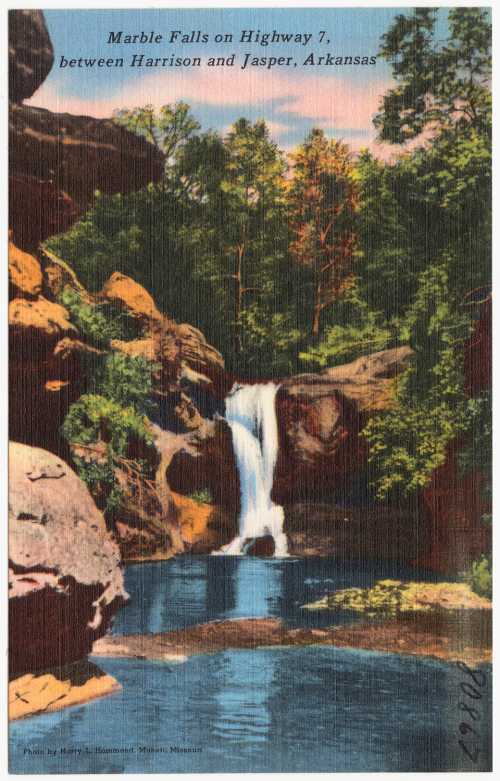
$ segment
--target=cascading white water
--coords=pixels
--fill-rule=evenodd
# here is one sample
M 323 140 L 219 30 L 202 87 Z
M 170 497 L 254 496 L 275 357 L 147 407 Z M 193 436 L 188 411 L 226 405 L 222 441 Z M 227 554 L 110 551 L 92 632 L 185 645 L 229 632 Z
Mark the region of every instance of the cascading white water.
M 233 444 L 240 480 L 241 506 L 239 521 L 239 535 L 221 549 L 221 553 L 233 555 L 242 555 L 245 551 L 245 543 L 255 538 L 270 535 L 275 539 L 275 556 L 287 556 L 287 539 L 283 531 L 284 515 L 283 508 L 272 501 L 271 497 L 274 470 L 278 453 L 278 429 L 275 408 L 275 399 L 278 387 L 273 383 L 233 387 L 225 402 L 226 419 L 232 431 Z

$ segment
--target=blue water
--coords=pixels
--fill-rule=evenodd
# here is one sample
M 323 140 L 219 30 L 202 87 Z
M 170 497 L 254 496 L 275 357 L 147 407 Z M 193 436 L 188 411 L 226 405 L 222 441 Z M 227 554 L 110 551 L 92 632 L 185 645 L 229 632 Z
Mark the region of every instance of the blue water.
M 466 757 L 457 741 L 467 739 L 458 730 L 465 717 L 459 706 L 464 675 L 455 665 L 391 654 L 316 647 L 226 651 L 193 657 L 182 663 L 170 664 L 121 659 L 95 659 L 99 666 L 119 680 L 123 691 L 83 706 L 12 723 L 10 730 L 10 770 L 15 773 L 138 772 L 421 771 L 489 769 L 490 670 L 481 702 L 474 704 L 479 714 L 473 739 L 480 750 L 476 764 Z M 126 584 L 133 601 L 116 618 L 114 633 L 157 632 L 216 619 L 250 616 L 282 616 L 290 625 L 333 623 L 331 615 L 300 610 L 301 605 L 341 586 L 370 585 L 376 578 L 412 575 L 383 567 L 368 574 L 354 565 L 343 565 L 332 560 L 297 560 L 229 559 L 221 557 L 185 557 L 166 562 L 126 567 Z M 28 752 L 41 749 L 42 756 Z

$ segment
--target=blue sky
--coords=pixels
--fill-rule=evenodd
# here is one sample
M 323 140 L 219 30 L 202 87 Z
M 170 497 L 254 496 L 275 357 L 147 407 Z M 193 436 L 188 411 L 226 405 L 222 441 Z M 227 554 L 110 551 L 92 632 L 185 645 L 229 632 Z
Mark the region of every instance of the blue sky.
M 336 56 L 373 56 L 377 54 L 381 35 L 386 31 L 397 13 L 409 13 L 409 8 L 263 8 L 247 9 L 226 8 L 222 9 L 76 10 L 47 10 L 45 16 L 55 53 L 55 64 L 46 81 L 29 102 L 52 110 L 108 117 L 114 109 L 150 103 L 157 105 L 183 99 L 191 105 L 193 113 L 205 129 L 211 128 L 223 131 L 241 115 L 252 119 L 265 118 L 276 141 L 284 148 L 291 148 L 301 141 L 312 126 L 321 126 L 332 136 L 341 137 L 355 148 L 374 145 L 375 133 L 371 121 L 381 96 L 392 83 L 390 68 L 380 57 L 374 66 L 326 66 L 304 67 L 303 62 L 312 51 L 316 57 L 330 53 Z M 69 58 L 123 57 L 126 67 L 135 53 L 151 57 L 202 57 L 202 68 L 58 68 L 61 56 Z M 265 46 L 238 42 L 241 30 L 258 30 L 262 32 L 313 33 L 309 45 L 275 43 Z M 165 37 L 160 44 L 107 44 L 109 32 L 121 30 L 126 34 L 155 31 Z M 240 69 L 246 52 L 259 57 L 292 56 L 297 67 L 253 68 Z M 168 43 L 171 30 L 201 31 L 209 36 L 209 44 Z M 228 56 L 234 53 L 237 57 L 233 68 L 208 68 L 205 63 L 209 56 Z M 233 34 L 233 42 L 216 44 L 213 39 L 217 33 Z M 319 31 L 325 31 L 328 42 L 319 43 Z M 439 27 L 445 32 L 446 26 L 443 21 Z

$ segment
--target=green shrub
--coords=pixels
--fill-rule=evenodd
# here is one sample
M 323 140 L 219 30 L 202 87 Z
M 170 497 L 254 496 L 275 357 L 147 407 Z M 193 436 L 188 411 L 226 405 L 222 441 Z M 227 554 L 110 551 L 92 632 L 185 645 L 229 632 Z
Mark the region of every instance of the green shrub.
M 410 330 L 410 343 L 415 352 L 410 367 L 398 378 L 396 390 L 396 405 L 369 420 L 362 433 L 369 443 L 369 460 L 374 470 L 374 484 L 378 498 L 382 499 L 392 492 L 407 494 L 423 488 L 427 485 L 434 470 L 446 462 L 448 443 L 468 429 L 468 405 L 463 388 L 463 344 L 470 332 L 470 320 L 462 311 L 451 293 L 446 267 L 441 265 L 428 268 L 421 276 L 419 289 L 406 318 L 407 326 Z
M 59 298 L 61 304 L 68 310 L 71 320 L 85 339 L 97 347 L 107 347 L 112 339 L 130 340 L 138 337 L 142 332 L 140 325 L 126 312 L 121 310 L 110 304 L 102 305 L 94 304 L 83 300 L 79 292 L 67 286 L 62 292 Z
M 310 345 L 307 350 L 300 353 L 299 358 L 308 369 L 319 370 L 349 362 L 363 355 L 379 351 L 401 342 L 406 342 L 409 336 L 408 331 L 403 331 L 397 322 L 391 323 L 384 320 L 382 313 L 371 309 L 361 296 L 358 287 L 354 286 L 345 293 L 342 300 L 337 301 L 337 317 L 340 322 L 326 325 L 323 337 L 318 344 Z
M 108 346 L 111 339 L 119 338 L 120 334 L 120 328 L 118 323 L 107 318 L 103 312 L 101 307 L 85 302 L 77 291 L 67 286 L 62 292 L 60 296 L 60 303 L 68 310 L 71 320 L 75 325 L 80 333 L 86 340 L 99 347 Z
M 480 596 L 490 599 L 492 598 L 492 563 L 491 556 L 486 555 L 482 555 L 479 559 L 473 562 L 469 570 L 462 574 L 462 578 L 470 587 L 474 592 Z
M 194 501 L 199 504 L 209 504 L 213 502 L 213 498 L 211 493 L 208 488 L 203 488 L 195 491 L 188 495 L 188 498 Z
M 88 486 L 101 509 L 109 512 L 120 504 L 121 492 L 115 477 L 115 470 L 120 458 L 137 458 L 136 453 L 153 446 L 153 436 L 147 425 L 147 419 L 130 406 L 124 407 L 113 400 L 97 394 L 85 394 L 71 406 L 62 427 L 62 435 L 72 445 L 80 445 L 82 454 L 74 455 L 75 464 L 79 474 Z M 83 455 L 88 447 L 88 457 Z M 142 466 L 147 469 L 146 463 L 141 461 Z
M 154 404 L 151 399 L 153 392 L 153 381 L 154 373 L 162 368 L 158 364 L 153 363 L 142 356 L 131 356 L 121 353 L 112 353 L 106 359 L 104 366 L 98 374 L 96 386 L 100 395 L 115 402 L 122 407 L 132 407 L 139 415 L 146 415 L 152 411 Z

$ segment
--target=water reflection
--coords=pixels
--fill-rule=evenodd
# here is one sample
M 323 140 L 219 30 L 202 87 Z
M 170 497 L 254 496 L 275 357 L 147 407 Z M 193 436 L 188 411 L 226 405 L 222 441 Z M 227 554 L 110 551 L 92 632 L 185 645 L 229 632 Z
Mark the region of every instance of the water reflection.
M 207 611 L 210 604 L 217 604 L 227 618 L 256 617 L 276 616 L 280 614 L 283 590 L 283 575 L 284 563 L 278 561 L 253 558 L 246 558 L 226 557 L 223 568 L 218 564 L 212 564 L 213 559 L 208 560 L 208 581 L 210 585 L 207 594 Z M 212 591 L 214 584 L 216 588 L 223 586 L 217 591 Z
M 261 744 L 269 741 L 271 732 L 271 717 L 269 712 L 268 701 L 274 690 L 273 682 L 278 658 L 270 658 L 262 665 L 263 659 L 257 654 L 248 655 L 246 659 L 247 665 L 245 678 L 241 677 L 241 659 L 232 652 L 226 652 L 220 655 L 220 664 L 218 668 L 219 684 L 213 693 L 213 699 L 216 706 L 213 725 L 214 737 L 230 743 L 238 743 L 242 741 L 257 747 Z
M 373 563 L 370 569 L 349 562 L 332 559 L 262 559 L 250 557 L 214 556 L 185 556 L 163 562 L 132 565 L 126 568 L 126 587 L 131 597 L 130 603 L 122 609 L 116 618 L 113 630 L 114 634 L 147 633 L 166 631 L 215 620 L 251 617 L 280 617 L 292 625 L 320 625 L 352 620 L 353 616 L 340 614 L 333 617 L 328 613 L 304 611 L 301 606 L 337 589 L 353 586 L 368 587 L 381 577 L 414 578 L 420 575 L 429 578 L 428 574 L 402 569 L 387 563 Z

